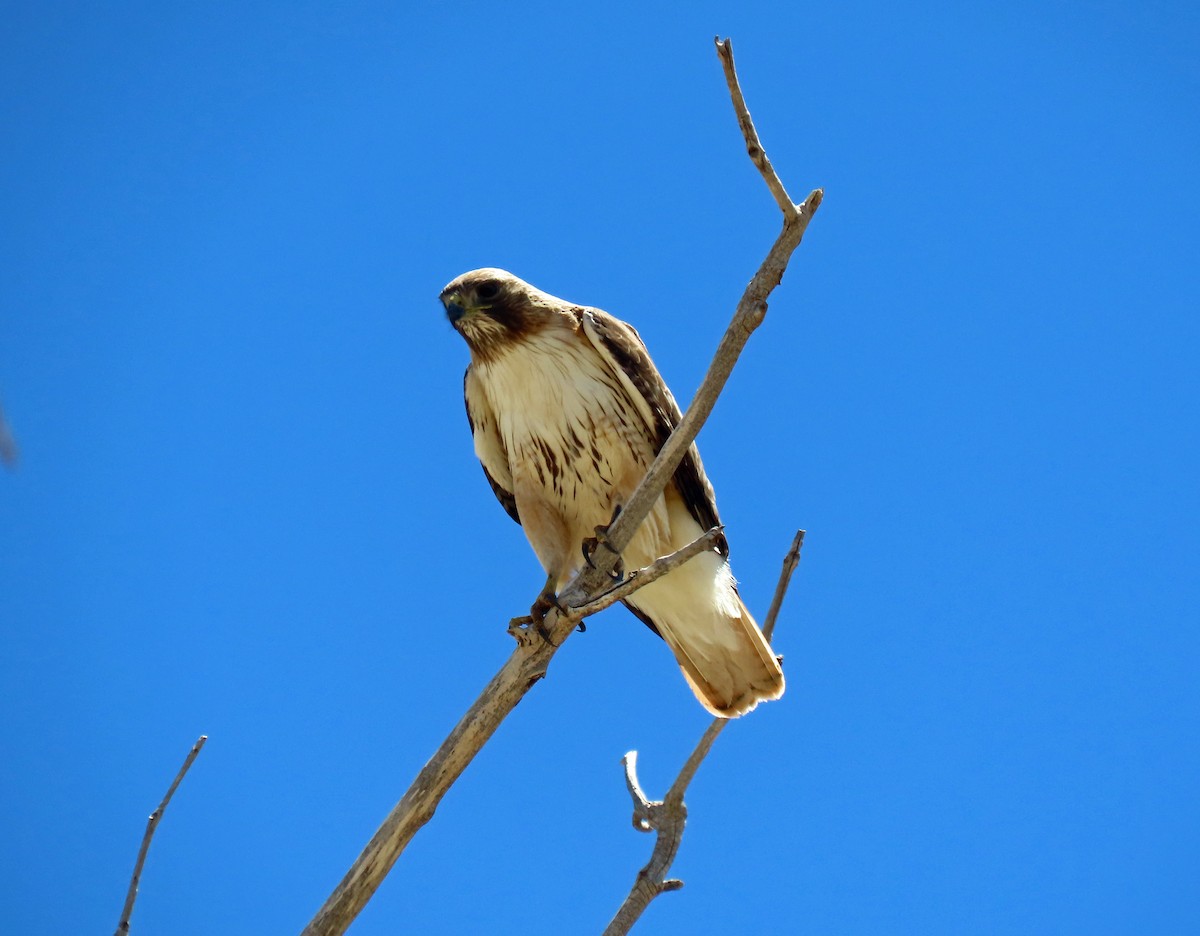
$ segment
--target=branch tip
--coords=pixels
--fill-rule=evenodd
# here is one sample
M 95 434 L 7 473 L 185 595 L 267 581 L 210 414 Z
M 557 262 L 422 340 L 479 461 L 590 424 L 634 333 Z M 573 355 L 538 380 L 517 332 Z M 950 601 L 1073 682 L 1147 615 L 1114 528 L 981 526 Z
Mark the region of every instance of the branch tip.
M 130 922 L 138 892 L 140 879 L 150 844 L 159 822 L 174 794 L 207 740 L 208 735 L 201 735 L 190 750 L 177 774 L 157 808 L 150 814 L 131 878 L 120 920 L 116 930 L 117 936 L 121 936 L 130 932 Z
M 717 40 L 716 45 L 737 119 L 742 132 L 747 154 L 762 176 L 787 222 L 795 220 L 800 210 L 787 193 L 781 180 L 772 166 L 758 135 L 747 107 L 735 66 L 731 40 L 727 38 L 723 42 Z
M 644 832 L 654 831 L 655 827 L 653 812 L 660 803 L 650 801 L 646 796 L 639 783 L 636 767 L 637 761 L 637 750 L 627 753 L 622 759 L 627 789 L 633 802 L 633 812 L 632 823 L 635 829 Z
M 802 529 L 796 532 L 790 547 L 784 558 L 773 598 L 763 625 L 763 633 L 769 643 L 772 637 L 777 618 L 790 583 L 791 578 L 799 562 L 806 531 Z

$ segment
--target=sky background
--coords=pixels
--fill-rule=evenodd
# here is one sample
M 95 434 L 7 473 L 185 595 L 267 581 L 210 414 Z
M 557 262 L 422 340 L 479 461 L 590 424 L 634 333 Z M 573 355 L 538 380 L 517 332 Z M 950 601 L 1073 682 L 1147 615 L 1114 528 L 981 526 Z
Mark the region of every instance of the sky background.
M 1187 3 L 733 4 L 88 4 L 8 2 L 0 44 L 0 394 L 22 454 L 16 471 L 0 473 L 0 894 L 9 931 L 42 935 L 112 932 L 146 820 L 198 734 L 211 736 L 155 837 L 133 921 L 135 934 L 298 933 L 462 712 L 512 650 L 504 623 L 527 608 L 543 581 L 531 549 L 494 499 L 473 455 L 460 395 L 467 348 L 445 321 L 436 295 L 459 272 L 489 264 L 635 323 L 681 403 L 691 399 L 743 287 L 779 230 L 779 211 L 743 151 L 711 37 L 733 36 L 744 89 L 769 155 L 796 199 L 822 185 L 827 197 L 700 440 L 748 606 L 763 615 L 794 529 L 808 529 L 805 553 L 777 631 L 789 691 L 725 731 L 690 790 L 690 823 L 673 871 L 687 886 L 653 904 L 637 933 L 1194 933 L 1200 930 L 1200 422 L 1199 418 L 1200 11 Z M 619 607 L 576 636 L 443 802 L 351 931 L 355 934 L 599 933 L 653 846 L 633 829 L 618 760 L 636 747 L 647 792 L 661 796 L 707 722 L 663 645 Z

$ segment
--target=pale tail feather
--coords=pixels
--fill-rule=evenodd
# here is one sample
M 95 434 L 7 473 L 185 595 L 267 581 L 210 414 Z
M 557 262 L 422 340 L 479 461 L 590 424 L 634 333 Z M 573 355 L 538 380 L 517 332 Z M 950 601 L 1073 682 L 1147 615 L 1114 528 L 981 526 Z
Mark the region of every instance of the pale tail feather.
M 704 553 L 659 580 L 634 593 L 630 602 L 651 619 L 670 647 L 696 697 L 707 710 L 718 717 L 737 717 L 750 711 L 761 701 L 778 699 L 786 688 L 782 668 L 737 592 L 726 561 L 714 553 Z

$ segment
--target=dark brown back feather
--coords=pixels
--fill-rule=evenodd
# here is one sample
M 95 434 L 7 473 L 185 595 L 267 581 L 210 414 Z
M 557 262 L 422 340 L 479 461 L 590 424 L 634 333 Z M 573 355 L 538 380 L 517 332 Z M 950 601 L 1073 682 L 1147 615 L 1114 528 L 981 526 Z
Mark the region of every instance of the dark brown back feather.
M 656 455 L 682 418 L 681 410 L 654 364 L 637 330 L 632 326 L 600 310 L 591 308 L 577 308 L 575 312 L 580 321 L 585 314 L 589 316 L 599 337 L 614 360 L 649 406 L 654 423 Z M 673 480 L 689 512 L 704 531 L 720 525 L 713 489 L 704 472 L 697 448 L 693 442 L 676 470 Z M 727 543 L 723 534 L 716 543 L 717 552 L 728 555 Z

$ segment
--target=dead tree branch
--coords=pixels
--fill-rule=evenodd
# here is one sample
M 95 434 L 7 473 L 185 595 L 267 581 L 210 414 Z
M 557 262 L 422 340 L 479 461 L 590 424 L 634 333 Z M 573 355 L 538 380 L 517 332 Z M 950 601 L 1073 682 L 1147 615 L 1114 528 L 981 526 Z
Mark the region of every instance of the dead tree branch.
M 124 936 L 130 932 L 130 922 L 138 892 L 140 878 L 153 835 L 171 799 L 207 740 L 207 736 L 202 735 L 193 746 L 184 761 L 182 766 L 158 807 L 150 814 L 135 864 L 125 902 L 118 926 L 115 932 L 116 936 Z
M 815 189 L 801 205 L 792 204 L 763 151 L 744 103 L 734 68 L 731 41 L 717 39 L 716 44 L 730 89 L 736 93 L 735 106 L 750 155 L 776 198 L 785 200 L 783 229 L 741 297 L 733 319 L 721 341 L 706 376 L 677 428 L 668 439 L 642 483 L 632 496 L 608 532 L 609 544 L 619 552 L 627 544 L 699 432 L 750 336 L 766 317 L 768 296 L 780 282 L 792 254 L 800 242 L 811 218 L 822 202 L 823 190 Z
M 303 931 L 303 936 L 333 936 L 344 933 L 378 887 L 414 835 L 432 817 L 443 796 L 505 718 L 537 681 L 544 677 L 551 658 L 577 626 L 578 618 L 553 608 L 543 622 L 544 637 L 531 626 L 518 642 L 518 647 L 447 737 L 385 820 L 339 884 Z M 704 379 L 682 419 L 602 541 L 608 548 L 594 551 L 590 565 L 557 597 L 565 608 L 582 608 L 610 589 L 620 552 L 627 546 L 697 436 L 749 338 L 765 317 L 768 295 L 780 281 L 790 257 L 822 198 L 818 189 L 786 215 L 783 230 L 744 293 Z M 717 44 L 727 75 L 733 70 L 728 41 Z
M 654 898 L 661 894 L 683 888 L 683 881 L 666 877 L 678 851 L 686 824 L 687 810 L 684 800 L 686 790 L 719 734 L 731 720 L 715 718 L 703 734 L 662 801 L 650 801 L 643 792 L 636 774 L 637 751 L 629 751 L 623 759 L 627 787 L 633 801 L 633 826 L 641 832 L 656 832 L 656 841 L 649 861 L 638 873 L 631 891 L 604 931 L 604 936 L 623 936 L 628 933 Z M 764 635 L 770 640 L 785 595 L 793 573 L 798 564 L 805 533 L 802 529 L 796 535 L 784 560 L 771 605 L 763 626 Z

